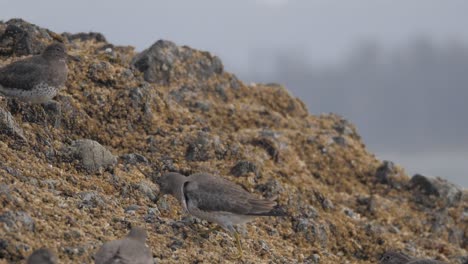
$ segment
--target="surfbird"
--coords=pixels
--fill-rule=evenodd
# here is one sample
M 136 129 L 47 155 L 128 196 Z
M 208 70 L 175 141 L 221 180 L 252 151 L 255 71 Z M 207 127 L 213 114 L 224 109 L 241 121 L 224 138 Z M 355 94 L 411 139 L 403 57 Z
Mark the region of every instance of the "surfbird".
M 28 258 L 26 263 L 29 264 L 56 264 L 57 262 L 57 258 L 55 254 L 50 250 L 46 248 L 42 248 L 33 252 Z
M 151 251 L 145 244 L 147 236 L 146 230 L 137 227 L 133 227 L 127 236 L 122 239 L 113 241 L 107 242 L 99 249 L 95 256 L 95 264 L 115 263 L 128 264 L 153 264 L 153 260 Z
M 76 60 L 76 58 L 67 54 L 65 46 L 61 43 L 53 43 L 45 48 L 42 54 L 33 56 L 25 59 L 14 62 L 0 69 L 0 94 L 5 96 L 19 99 L 19 100 L 35 104 L 50 102 L 65 83 L 67 79 L 68 71 L 66 60 L 69 58 Z
M 259 216 L 284 216 L 285 212 L 277 206 L 275 201 L 260 199 L 245 190 L 240 186 L 234 183 L 219 177 L 216 177 L 206 173 L 201 173 L 193 174 L 187 177 L 178 173 L 171 172 L 165 174 L 157 180 L 162 193 L 172 195 L 179 200 L 184 211 L 194 216 L 217 224 L 227 231 L 235 236 L 238 249 L 239 256 L 242 257 L 242 248 L 238 234 L 234 226 L 244 224 Z
M 445 263 L 439 261 L 427 259 L 415 259 L 408 256 L 402 253 L 397 252 L 393 251 L 389 251 L 385 253 L 384 253 L 379 263 L 382 264 L 443 264 Z

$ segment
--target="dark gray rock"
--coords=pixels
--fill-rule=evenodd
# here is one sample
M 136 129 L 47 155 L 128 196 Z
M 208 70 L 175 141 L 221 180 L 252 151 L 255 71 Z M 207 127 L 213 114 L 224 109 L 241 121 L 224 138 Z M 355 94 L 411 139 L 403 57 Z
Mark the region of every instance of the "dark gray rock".
M 104 147 L 97 142 L 92 140 L 86 139 L 73 141 L 67 153 L 72 156 L 71 157 L 80 161 L 79 167 L 91 173 L 102 173 L 106 169 L 110 169 L 114 167 L 117 162 L 117 158 L 109 151 Z
M 331 200 L 328 199 L 322 194 L 317 191 L 314 192 L 316 198 L 324 210 L 330 210 L 334 209 L 334 206 Z
M 189 161 L 206 161 L 212 159 L 214 156 L 213 141 L 207 132 L 200 131 L 195 138 L 190 138 L 188 141 L 188 145 L 186 153 L 186 159 Z
M 4 184 L 0 184 L 0 198 L 0 202 L 2 201 L 1 199 L 5 199 L 8 203 L 9 202 L 13 200 L 9 186 L 10 185 Z
M 103 42 L 107 42 L 107 41 L 104 35 L 100 33 L 94 32 L 84 33 L 83 32 L 74 34 L 68 33 L 63 33 L 62 36 L 66 38 L 69 42 L 72 42 L 77 40 L 82 41 L 90 41 Z
M 211 107 L 211 104 L 208 102 L 197 101 L 191 104 L 191 109 L 194 110 L 200 110 L 202 112 L 206 112 L 210 111 Z
M 27 212 L 23 211 L 7 211 L 0 215 L 0 222 L 4 223 L 7 230 L 8 231 L 12 232 L 22 230 L 27 230 L 33 232 L 35 229 L 35 222 Z
M 265 197 L 269 199 L 277 197 L 278 195 L 284 191 L 283 187 L 279 181 L 273 178 L 271 178 L 266 182 L 262 184 L 259 184 L 254 188 L 259 191 L 263 194 L 264 198 Z
M 302 207 L 301 207 L 299 211 L 303 217 L 305 217 L 309 219 L 316 219 L 319 215 L 318 211 L 312 206 L 310 205 L 306 205 Z
M 350 123 L 346 120 L 344 119 L 340 119 L 339 121 L 334 124 L 333 128 L 341 135 L 347 135 L 349 136 L 354 135 L 356 134 L 354 129 Z
M 19 56 L 40 54 L 47 44 L 52 41 L 52 38 L 47 30 L 39 27 L 33 24 L 31 24 L 21 19 L 12 19 L 6 22 L 7 27 L 0 37 L 0 56 L 13 56 L 11 55 Z
M 11 114 L 11 113 L 2 108 L 0 108 L 0 134 L 4 134 L 18 138 L 24 141 L 26 141 L 23 130 L 22 129 L 17 123 Z
M 249 173 L 253 173 L 257 176 L 259 176 L 259 170 L 256 164 L 252 162 L 245 160 L 240 160 L 242 161 L 238 161 L 231 169 L 230 173 L 235 176 L 238 177 L 244 176 L 245 175 Z
M 215 91 L 220 98 L 224 101 L 228 101 L 228 96 L 226 90 L 227 89 L 224 85 L 220 84 L 218 84 L 217 86 L 216 84 Z
M 268 153 L 275 162 L 279 162 L 279 150 L 278 145 L 273 139 L 266 137 L 261 137 L 251 140 L 251 144 L 262 148 Z
M 135 153 L 131 153 L 129 154 L 125 154 L 119 157 L 125 164 L 135 165 L 139 163 L 145 163 L 145 164 L 149 163 L 148 159 L 142 155 Z
M 28 258 L 26 262 L 28 264 L 56 264 L 58 263 L 58 259 L 54 252 L 49 249 L 45 248 L 41 248 L 36 250 L 28 257 Z
M 88 71 L 87 75 L 89 79 L 98 84 L 109 87 L 116 85 L 116 81 L 112 75 L 108 74 L 108 73 L 110 69 L 111 65 L 109 62 L 105 61 L 99 61 L 101 62 L 91 64 L 88 70 Z
M 78 205 L 79 210 L 80 209 L 87 209 L 99 207 L 106 205 L 104 200 L 100 195 L 95 192 L 91 191 L 92 192 L 82 192 L 78 194 L 78 195 L 81 200 Z
M 346 139 L 344 137 L 340 136 L 337 136 L 332 138 L 334 143 L 342 147 L 345 147 L 346 145 Z
M 129 213 L 134 212 L 138 210 L 139 210 L 140 206 L 136 205 L 131 205 L 127 207 L 124 210 L 125 213 Z
M 302 218 L 298 218 L 293 224 L 293 228 L 295 232 L 304 235 L 305 239 L 310 242 L 313 243 L 317 242 L 324 248 L 328 245 L 328 236 L 326 226 L 322 224 L 317 223 L 310 219 Z
M 87 250 L 83 247 L 64 247 L 63 250 L 65 254 L 72 256 L 77 255 L 75 256 L 80 256 L 84 254 L 86 251 Z
M 461 256 L 457 258 L 457 263 L 464 264 L 468 264 L 468 255 L 466 256 Z
M 428 197 L 436 197 L 436 200 L 442 202 L 446 206 L 455 206 L 460 202 L 462 197 L 462 193 L 461 189 L 457 186 L 443 179 L 439 178 L 431 178 L 418 174 L 417 174 L 412 177 L 409 188 L 413 191 L 415 200 L 419 202 L 429 206 L 433 206 L 435 201 L 431 199 L 428 199 Z
M 175 80 L 183 76 L 195 80 L 205 80 L 216 74 L 221 74 L 223 71 L 223 66 L 219 58 L 203 51 L 201 56 L 188 47 L 179 47 L 172 42 L 164 40 L 159 40 L 149 48 L 140 53 L 133 59 L 132 64 L 140 71 L 144 73 L 144 79 L 149 82 L 166 85 Z
M 59 102 L 53 100 L 43 104 L 44 110 L 46 114 L 46 119 L 48 124 L 51 124 L 56 128 L 60 127 L 61 121 L 62 112 L 61 111 L 61 106 Z
M 404 185 L 406 185 L 408 181 L 406 177 L 399 173 L 396 166 L 393 162 L 389 161 L 383 161 L 381 165 L 377 168 L 376 173 L 376 181 L 379 183 L 388 185 L 393 188 L 397 189 L 401 189 Z
M 7 166 L 5 166 L 1 169 L 3 169 L 8 173 L 11 175 L 16 176 L 14 177 L 22 178 L 24 177 L 22 173 L 18 170 L 14 168 Z
M 378 182 L 384 184 L 390 184 L 391 182 L 391 176 L 395 175 L 396 171 L 396 169 L 394 163 L 390 161 L 383 161 L 382 165 L 378 167 L 376 173 L 376 177 Z
M 9 255 L 8 251 L 9 243 L 8 241 L 0 238 L 0 259 L 7 259 L 8 254 Z
M 184 244 L 183 241 L 175 238 L 172 238 L 173 241 L 170 243 L 169 247 L 172 251 L 176 251 L 178 249 L 182 248 Z
M 143 181 L 142 181 L 135 186 L 137 190 L 145 196 L 150 200 L 154 202 L 157 200 L 157 192 L 156 188 L 152 188 L 149 184 Z
M 451 243 L 460 247 L 463 247 L 465 235 L 465 232 L 462 230 L 456 227 L 453 227 L 448 230 L 448 241 Z

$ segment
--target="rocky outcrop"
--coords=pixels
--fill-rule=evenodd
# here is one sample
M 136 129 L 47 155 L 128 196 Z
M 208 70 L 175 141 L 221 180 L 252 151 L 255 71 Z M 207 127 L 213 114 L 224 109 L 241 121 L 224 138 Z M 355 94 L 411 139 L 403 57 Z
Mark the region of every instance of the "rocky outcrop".
M 13 56 L 11 55 L 20 56 L 38 54 L 42 52 L 48 42 L 51 42 L 59 36 L 45 29 L 29 23 L 21 19 L 11 19 L 5 23 L 0 29 L 0 56 Z M 3 32 L 1 32 L 2 27 L 3 27 Z
M 86 139 L 79 140 L 73 141 L 68 151 L 69 156 L 78 160 L 79 162 L 78 168 L 82 168 L 88 172 L 93 173 L 98 172 L 102 174 L 103 170 L 113 168 L 117 162 L 117 158 L 107 149 L 97 142 L 92 140 Z
M 415 174 L 411 179 L 410 184 L 410 188 L 414 191 L 415 197 L 418 201 L 418 202 L 428 204 L 432 203 L 433 204 L 439 201 L 445 206 L 452 206 L 456 205 L 461 201 L 462 195 L 462 190 L 454 184 L 440 178 L 430 178 L 419 174 Z
M 143 72 L 146 81 L 157 84 L 166 85 L 175 80 L 180 79 L 185 79 L 189 81 L 205 80 L 217 74 L 222 74 L 223 70 L 223 65 L 221 61 L 218 57 L 212 55 L 207 52 L 198 52 L 186 46 L 182 47 L 177 46 L 173 42 L 165 40 L 159 40 L 148 49 L 138 54 L 134 59 L 132 63 L 139 71 Z
M 367 151 L 353 125 L 337 115 L 310 115 L 301 101 L 290 94 L 284 87 L 274 84 L 255 84 L 247 86 L 230 73 L 225 72 L 219 59 L 213 55 L 166 41 L 158 41 L 146 51 L 136 55 L 133 48 L 111 45 L 99 34 L 60 35 L 44 29 L 31 35 L 29 43 L 44 43 L 61 37 L 70 53 L 81 59 L 69 62 L 70 73 L 66 87 L 56 98 L 57 106 L 32 106 L 7 100 L 0 108 L 5 110 L 7 129 L 2 130 L 0 146 L 0 263 L 20 263 L 37 248 L 47 247 L 57 253 L 62 263 L 93 263 L 92 257 L 103 243 L 123 236 L 131 226 L 146 226 L 149 237 L 147 242 L 157 263 L 235 263 L 236 243 L 225 231 L 198 235 L 212 227 L 208 223 L 185 215 L 178 202 L 170 196 L 161 195 L 156 181 L 163 172 L 173 171 L 185 174 L 208 172 L 235 182 L 256 195 L 275 200 L 287 210 L 288 218 L 261 218 L 241 229 L 245 263 L 376 263 L 381 254 L 389 249 L 402 250 L 417 257 L 430 256 L 449 263 L 461 263 L 466 255 L 467 220 L 466 199 L 436 182 L 410 180 L 403 170 L 390 162 L 382 163 Z M 0 25 L 1 66 L 18 59 L 17 55 L 35 53 L 35 49 L 18 54 L 9 32 L 5 37 L 5 28 L 15 20 Z M 18 25 L 26 30 L 37 27 L 23 21 Z M 19 144 L 19 130 L 27 140 L 27 144 Z

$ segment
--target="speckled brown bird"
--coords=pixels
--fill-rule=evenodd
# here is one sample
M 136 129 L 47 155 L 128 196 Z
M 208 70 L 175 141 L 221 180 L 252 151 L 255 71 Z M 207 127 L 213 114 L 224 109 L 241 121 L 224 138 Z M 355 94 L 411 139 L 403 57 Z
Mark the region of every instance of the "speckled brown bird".
M 280 208 L 276 207 L 276 202 L 265 199 L 261 199 L 248 192 L 238 185 L 222 178 L 205 173 L 201 173 L 193 174 L 187 177 L 178 173 L 171 172 L 163 175 L 158 181 L 162 193 L 170 194 L 177 198 L 183 207 L 184 211 L 194 216 L 217 224 L 235 236 L 240 256 L 242 256 L 242 249 L 238 233 L 234 227 L 236 225 L 244 224 L 259 216 L 284 216 L 285 212 Z
M 402 253 L 397 252 L 393 251 L 389 251 L 385 253 L 384 253 L 379 263 L 382 264 L 443 264 L 445 263 L 436 260 L 424 259 L 414 259 Z
M 122 239 L 106 242 L 95 255 L 95 264 L 153 264 L 153 259 L 151 251 L 145 244 L 147 233 L 144 229 L 137 227 L 133 227 L 127 236 Z
M 33 252 L 28 258 L 26 263 L 29 264 L 56 264 L 57 262 L 57 258 L 55 254 L 50 250 L 46 248 L 42 248 Z
M 30 103 L 45 103 L 50 101 L 57 93 L 61 87 L 65 84 L 68 75 L 67 58 L 71 58 L 76 60 L 76 58 L 67 54 L 64 44 L 60 43 L 55 43 L 46 47 L 42 54 L 34 56 L 14 62 L 0 69 L 0 94 L 9 97 L 15 98 Z

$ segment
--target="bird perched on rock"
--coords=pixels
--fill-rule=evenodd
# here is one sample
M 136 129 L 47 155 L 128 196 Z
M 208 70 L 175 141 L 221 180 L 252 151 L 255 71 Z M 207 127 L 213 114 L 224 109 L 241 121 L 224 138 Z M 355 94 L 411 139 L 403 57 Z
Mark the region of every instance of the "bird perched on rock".
M 414 259 L 402 253 L 397 252 L 393 251 L 389 251 L 385 253 L 384 253 L 379 263 L 382 264 L 443 264 L 445 263 L 439 261 L 427 259 Z
M 46 248 L 42 248 L 33 252 L 28 258 L 26 263 L 29 264 L 56 264 L 57 262 L 57 258 L 55 254 L 50 250 Z
M 147 236 L 146 230 L 142 229 L 143 228 L 134 227 L 125 238 L 118 240 L 111 241 L 104 244 L 95 255 L 95 264 L 142 264 L 153 264 L 153 260 L 151 251 L 145 244 Z
M 280 208 L 276 207 L 276 202 L 264 199 L 260 199 L 248 192 L 238 185 L 219 177 L 216 177 L 206 173 L 201 173 L 193 174 L 187 177 L 178 173 L 171 172 L 165 174 L 157 180 L 162 193 L 172 195 L 179 200 L 184 210 L 190 214 L 201 219 L 216 223 L 235 236 L 240 256 L 242 256 L 242 248 L 240 242 L 239 235 L 233 226 L 243 224 L 248 222 L 259 216 L 284 216 L 285 212 Z
M 66 61 L 68 57 L 76 60 L 76 58 L 67 54 L 65 46 L 61 43 L 55 43 L 46 47 L 42 54 L 34 56 L 14 62 L 0 69 L 0 94 L 5 96 L 19 99 L 19 100 L 31 103 L 45 103 L 50 101 L 57 93 L 67 80 L 68 70 Z

